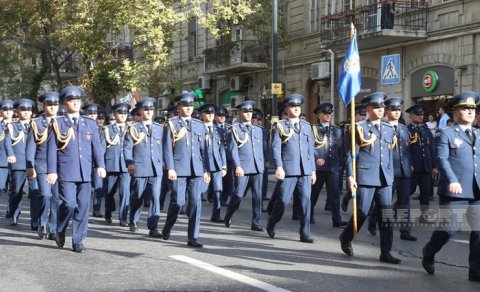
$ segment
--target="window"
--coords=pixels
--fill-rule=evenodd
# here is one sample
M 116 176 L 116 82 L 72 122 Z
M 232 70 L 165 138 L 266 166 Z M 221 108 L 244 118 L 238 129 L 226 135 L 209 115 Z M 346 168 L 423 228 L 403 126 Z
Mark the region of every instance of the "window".
M 310 0 L 310 32 L 315 32 L 319 31 L 320 25 L 320 0 Z
M 191 18 L 188 23 L 188 61 L 193 61 L 194 59 L 197 55 L 197 22 L 196 18 Z
M 352 0 L 343 0 L 343 11 L 347 11 L 353 9 Z

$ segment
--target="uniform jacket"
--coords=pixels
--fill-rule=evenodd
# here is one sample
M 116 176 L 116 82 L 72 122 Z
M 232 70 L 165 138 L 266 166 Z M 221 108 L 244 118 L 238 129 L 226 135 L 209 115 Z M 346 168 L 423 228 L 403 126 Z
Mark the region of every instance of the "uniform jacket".
M 227 165 L 225 147 L 223 143 L 222 136 L 220 131 L 224 131 L 218 125 L 214 124 L 212 126 L 212 135 L 208 134 L 207 137 L 207 143 L 209 166 L 209 171 L 213 172 L 223 170 L 221 169 L 226 169 Z M 208 132 L 208 126 L 207 128 L 207 134 Z
M 344 159 L 344 155 L 343 134 L 341 128 L 334 125 L 329 125 L 328 131 L 324 128 L 322 124 L 318 124 L 313 126 L 318 134 L 318 137 L 315 141 L 315 145 L 314 151 L 315 161 L 318 159 L 325 159 L 325 164 L 321 166 L 315 163 L 317 172 L 318 171 L 335 172 L 339 172 L 340 168 L 343 167 Z
M 411 166 L 412 168 L 412 160 L 410 152 L 410 135 L 407 126 L 402 124 L 398 124 L 397 129 L 395 133 L 396 137 L 396 144 L 393 150 L 393 154 L 394 178 L 400 178 L 411 177 L 412 175 Z
M 12 122 L 8 127 L 9 131 L 8 131 L 12 144 L 14 155 L 16 158 L 16 163 L 9 164 L 9 168 L 12 170 L 26 170 L 27 166 L 26 159 L 26 150 L 27 140 L 29 132 L 29 124 L 27 127 L 23 126 L 21 122 L 17 121 L 18 122 Z
M 93 168 L 104 167 L 104 152 L 100 142 L 98 128 L 94 120 L 80 115 L 78 122 L 79 126 L 75 128 L 68 115 L 55 118 L 58 128 L 58 133 L 61 137 L 57 137 L 53 125 L 50 131 L 47 140 L 47 173 L 57 173 L 60 181 L 79 182 L 90 182 L 92 179 L 92 172 Z M 71 128 L 74 134 L 67 144 L 62 142 L 60 138 L 66 136 Z
M 128 128 L 124 141 L 123 151 L 126 167 L 133 164 L 135 166 L 136 170 L 134 177 L 146 177 L 163 176 L 163 161 L 164 157 L 163 140 L 163 126 L 155 122 L 151 122 L 151 133 L 148 133 L 148 129 L 143 122 L 137 122 Z M 110 153 L 112 159 L 119 154 Z M 117 166 L 121 165 L 119 161 Z M 113 164 L 118 162 L 111 162 Z M 112 131 L 114 129 L 108 129 Z
M 108 125 L 103 127 L 100 137 L 101 144 L 105 146 L 105 167 L 107 172 L 127 172 L 127 165 L 125 161 L 123 148 L 128 126 L 125 123 L 123 126 L 123 130 L 121 133 L 118 124 L 114 124 L 112 125 Z
M 223 125 L 217 124 L 219 123 L 213 123 L 217 126 L 217 130 L 221 138 L 222 144 L 223 144 L 225 149 L 225 153 L 229 152 L 228 151 L 227 139 L 228 135 L 228 130 L 231 126 L 230 124 L 224 123 Z M 227 156 L 227 160 L 230 160 L 230 158 L 228 154 Z
M 411 141 L 410 149 L 412 160 L 412 164 L 415 172 L 431 172 L 433 167 L 435 167 L 434 154 L 433 136 L 431 132 L 426 125 L 415 126 L 411 123 L 408 127 L 410 133 Z
M 15 156 L 12 146 L 12 142 L 8 133 L 7 127 L 2 120 L 0 124 L 0 167 L 4 168 L 8 167 L 7 157 L 10 156 Z
M 30 124 L 31 129 L 28 134 L 26 150 L 26 158 L 27 168 L 34 168 L 37 173 L 47 174 L 47 140 L 48 132 L 50 129 L 50 124 L 46 116 L 42 114 L 42 116 L 32 120 Z M 33 128 L 35 127 L 36 129 L 34 134 Z M 31 125 L 36 124 L 33 126 Z
M 203 173 L 210 169 L 208 158 L 207 143 L 206 139 L 207 131 L 204 123 L 199 120 L 191 118 L 189 128 L 180 116 L 168 120 L 164 128 L 164 140 L 165 162 L 166 170 L 174 169 L 177 175 L 182 177 L 197 176 L 203 176 Z M 174 142 L 175 136 L 179 139 Z
M 438 194 L 442 196 L 467 199 L 474 199 L 474 184 L 476 184 L 477 190 L 480 185 L 480 157 L 477 152 L 477 149 L 480 149 L 480 131 L 474 128 L 473 132 L 476 138 L 472 145 L 466 134 L 459 125 L 455 125 L 438 131 L 435 136 L 436 160 L 439 170 L 440 175 L 439 179 Z M 462 193 L 458 194 L 453 194 L 448 191 L 448 185 L 455 182 L 459 182 L 462 188 Z
M 385 180 L 386 185 L 392 185 L 394 177 L 393 156 L 393 142 L 394 133 L 393 128 L 390 124 L 381 122 L 381 134 L 370 120 L 366 120 L 356 123 L 357 130 L 356 135 L 356 178 L 358 185 L 375 186 L 386 186 L 382 181 L 382 175 Z M 347 177 L 352 176 L 352 167 L 351 150 L 348 148 L 346 159 L 346 173 Z M 347 145 L 350 145 L 350 135 L 347 136 Z M 369 143 L 360 141 L 374 140 Z M 361 147 L 359 144 L 365 144 Z
M 262 128 L 253 124 L 250 125 L 251 129 L 251 133 L 249 133 L 246 123 L 240 122 L 232 125 L 229 130 L 227 139 L 228 149 L 227 156 L 229 156 L 233 164 L 233 168 L 240 166 L 243 170 L 245 174 L 252 174 L 263 173 L 265 165 L 264 150 L 266 141 L 264 141 Z
M 293 123 L 288 119 L 286 120 L 282 120 L 273 125 L 271 135 L 273 160 L 275 167 L 283 167 L 286 176 L 290 176 L 311 175 L 315 168 L 314 145 L 314 141 L 312 129 L 310 123 L 300 120 L 299 123 L 299 133 L 295 132 Z

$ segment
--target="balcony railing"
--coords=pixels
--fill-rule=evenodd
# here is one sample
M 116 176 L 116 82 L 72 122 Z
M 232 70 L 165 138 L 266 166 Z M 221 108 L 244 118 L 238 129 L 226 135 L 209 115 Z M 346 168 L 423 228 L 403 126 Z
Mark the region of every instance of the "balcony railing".
M 341 39 L 348 38 L 350 31 L 350 23 L 353 22 L 357 30 L 357 35 L 363 35 L 384 30 L 407 31 L 425 31 L 427 27 L 428 6 L 426 1 L 416 0 L 410 1 L 396 1 L 392 4 L 393 1 L 383 1 L 369 5 L 359 7 L 355 9 L 324 16 L 321 20 L 321 38 L 322 42 L 327 42 Z
M 225 45 L 204 50 L 205 58 L 206 70 L 213 70 L 235 65 L 249 63 L 267 63 L 270 57 L 269 56 L 270 50 L 268 44 L 268 42 L 252 40 L 243 40 L 225 44 Z

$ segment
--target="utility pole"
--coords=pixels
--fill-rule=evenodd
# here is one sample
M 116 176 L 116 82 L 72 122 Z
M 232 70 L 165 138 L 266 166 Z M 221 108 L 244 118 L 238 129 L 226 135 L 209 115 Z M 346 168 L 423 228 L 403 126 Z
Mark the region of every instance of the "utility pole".
M 277 67 L 277 51 L 278 23 L 278 0 L 272 0 L 272 50 L 271 54 L 272 68 L 272 84 L 273 84 L 278 82 Z M 272 120 L 272 124 L 279 120 L 277 107 L 278 103 L 278 95 L 272 93 L 272 116 L 271 114 Z

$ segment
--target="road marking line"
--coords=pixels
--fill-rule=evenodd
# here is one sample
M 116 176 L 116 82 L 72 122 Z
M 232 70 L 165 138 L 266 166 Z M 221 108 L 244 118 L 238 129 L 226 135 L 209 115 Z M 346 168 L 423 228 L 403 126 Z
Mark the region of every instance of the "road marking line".
M 215 266 L 211 264 L 194 259 L 186 256 L 180 255 L 173 255 L 168 257 L 170 257 L 182 262 L 187 263 L 202 269 L 218 274 L 223 276 L 246 284 L 265 291 L 280 292 L 289 292 L 291 291 L 260 281 L 253 278 L 242 275 L 238 273 L 234 272 Z

